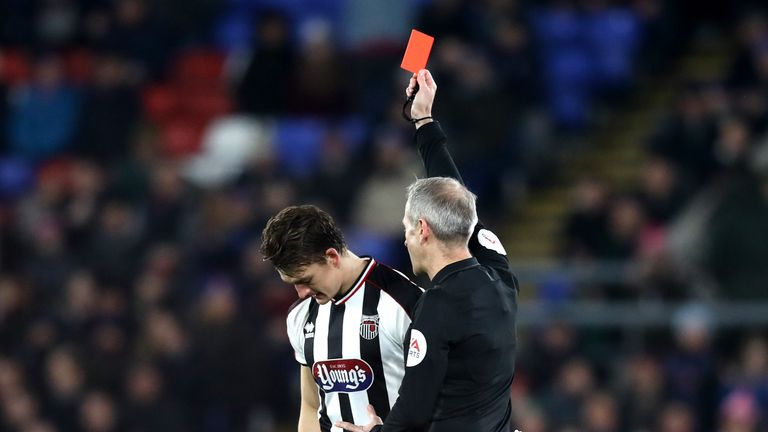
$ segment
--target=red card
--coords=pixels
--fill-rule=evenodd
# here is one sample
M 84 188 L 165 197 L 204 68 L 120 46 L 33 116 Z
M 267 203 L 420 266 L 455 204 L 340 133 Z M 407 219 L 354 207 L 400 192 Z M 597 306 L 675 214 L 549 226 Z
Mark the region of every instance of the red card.
M 415 74 L 420 70 L 426 68 L 429 55 L 435 38 L 414 29 L 411 33 L 409 41 L 400 67 Z

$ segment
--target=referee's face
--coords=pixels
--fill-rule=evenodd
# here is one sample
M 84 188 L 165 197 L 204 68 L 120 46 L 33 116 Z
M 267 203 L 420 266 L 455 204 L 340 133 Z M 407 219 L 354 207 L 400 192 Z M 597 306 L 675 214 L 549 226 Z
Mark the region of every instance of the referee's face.
M 309 265 L 298 271 L 296 275 L 290 276 L 280 272 L 282 280 L 294 286 L 300 299 L 309 297 L 313 297 L 317 303 L 322 305 L 327 303 L 338 294 L 341 286 L 340 276 L 340 270 L 334 266 L 328 263 L 318 263 Z
M 408 251 L 411 262 L 413 272 L 417 275 L 425 272 L 424 271 L 420 257 L 421 255 L 419 245 L 419 235 L 418 228 L 412 225 L 407 215 L 407 205 L 406 208 L 406 214 L 404 217 L 402 222 L 404 227 L 405 237 L 404 243 Z

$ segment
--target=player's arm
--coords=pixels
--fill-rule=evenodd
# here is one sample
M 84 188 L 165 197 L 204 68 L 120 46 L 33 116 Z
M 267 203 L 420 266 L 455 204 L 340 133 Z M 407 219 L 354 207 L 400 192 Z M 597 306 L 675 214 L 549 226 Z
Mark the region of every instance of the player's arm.
M 317 389 L 317 385 L 313 379 L 310 367 L 306 366 L 301 366 L 301 404 L 298 425 L 298 432 L 321 432 L 318 416 L 318 412 L 320 404 L 319 395 Z

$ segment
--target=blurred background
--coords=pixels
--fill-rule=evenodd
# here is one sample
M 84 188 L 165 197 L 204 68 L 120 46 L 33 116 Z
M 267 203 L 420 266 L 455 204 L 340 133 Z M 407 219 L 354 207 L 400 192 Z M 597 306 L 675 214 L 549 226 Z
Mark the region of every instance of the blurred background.
M 284 318 L 296 292 L 281 282 L 258 253 L 260 233 L 267 218 L 291 203 L 315 203 L 330 211 L 342 225 L 352 250 L 409 271 L 401 224 L 405 187 L 422 171 L 412 144 L 413 129 L 399 117 L 409 74 L 397 68 L 411 27 L 437 37 L 429 65 L 440 87 L 434 112 L 449 134 L 451 148 L 470 187 L 480 196 L 480 217 L 500 235 L 522 284 L 517 369 L 513 390 L 514 427 L 525 432 L 558 431 L 756 432 L 768 429 L 768 21 L 759 3 L 641 0 L 1 0 L 0 13 L 0 431 L 295 431 L 299 373 L 285 334 Z

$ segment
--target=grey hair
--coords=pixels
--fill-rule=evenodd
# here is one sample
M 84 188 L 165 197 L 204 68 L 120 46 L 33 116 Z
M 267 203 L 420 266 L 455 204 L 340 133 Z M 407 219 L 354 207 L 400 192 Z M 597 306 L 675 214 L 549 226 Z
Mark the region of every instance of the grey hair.
M 425 219 L 436 238 L 446 244 L 466 246 L 478 219 L 476 209 L 476 195 L 455 179 L 446 177 L 432 177 L 417 180 L 407 188 L 406 216 L 412 226 L 421 218 Z

